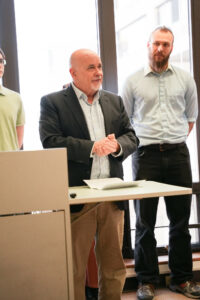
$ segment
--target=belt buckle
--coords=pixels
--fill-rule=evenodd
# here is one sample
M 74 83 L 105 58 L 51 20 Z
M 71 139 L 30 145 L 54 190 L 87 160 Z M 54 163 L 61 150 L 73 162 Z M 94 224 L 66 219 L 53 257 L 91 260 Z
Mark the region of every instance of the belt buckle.
M 164 146 L 163 148 L 163 144 L 159 144 L 159 149 L 161 152 L 165 151 Z

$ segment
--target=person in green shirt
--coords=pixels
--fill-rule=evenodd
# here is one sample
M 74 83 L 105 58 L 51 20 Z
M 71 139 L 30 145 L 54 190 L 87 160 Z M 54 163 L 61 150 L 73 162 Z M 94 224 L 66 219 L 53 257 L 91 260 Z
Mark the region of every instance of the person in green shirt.
M 6 63 L 5 54 L 0 47 L 0 151 L 7 151 L 18 150 L 22 147 L 23 141 L 24 130 L 25 116 L 22 102 L 21 98 L 19 94 L 9 89 L 4 87 L 1 82 L 3 77 Z

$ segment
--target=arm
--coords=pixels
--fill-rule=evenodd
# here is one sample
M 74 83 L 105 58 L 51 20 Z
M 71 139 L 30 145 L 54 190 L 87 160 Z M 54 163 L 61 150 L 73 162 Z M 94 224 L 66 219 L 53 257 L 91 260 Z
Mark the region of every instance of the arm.
M 116 148 L 115 152 L 120 151 L 120 155 L 118 155 L 114 158 L 122 161 L 125 159 L 136 150 L 139 143 L 139 141 L 135 134 L 135 132 L 132 127 L 126 111 L 121 97 L 115 95 L 109 94 L 109 101 L 102 102 L 102 109 L 104 114 L 106 127 L 108 128 L 107 133 L 109 134 L 113 134 L 120 148 Z
M 24 125 L 20 125 L 22 126 L 16 126 L 16 128 L 18 140 L 19 149 L 21 149 L 21 148 L 23 144 L 24 129 Z
M 188 122 L 189 129 L 188 132 L 188 137 L 193 127 L 198 115 L 198 108 L 197 91 L 196 84 L 193 78 L 190 76 L 188 83 L 187 90 L 185 95 L 186 105 L 185 112 Z
M 122 100 L 120 96 L 120 103 L 121 111 L 120 115 L 121 115 L 119 119 L 121 120 L 121 130 L 120 134 L 117 139 L 118 142 L 121 146 L 123 153 L 122 157 L 123 161 L 125 159 L 136 150 L 139 144 L 139 140 L 136 135 L 134 130 L 133 129 L 126 111 Z
M 132 83 L 130 78 L 128 78 L 125 82 L 123 86 L 123 88 L 121 93 L 123 101 L 124 106 L 126 110 L 128 116 L 131 122 L 131 120 L 133 115 L 134 107 L 134 102 L 132 88 Z

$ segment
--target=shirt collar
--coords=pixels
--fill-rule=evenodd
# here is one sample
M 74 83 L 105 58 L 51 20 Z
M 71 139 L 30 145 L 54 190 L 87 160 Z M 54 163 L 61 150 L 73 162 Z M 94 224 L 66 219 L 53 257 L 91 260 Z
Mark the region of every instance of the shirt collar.
M 79 100 L 83 99 L 84 101 L 88 103 L 87 100 L 88 99 L 87 95 L 75 86 L 73 82 L 71 83 L 75 93 L 78 99 Z M 94 97 L 94 101 L 97 100 L 99 100 L 100 96 L 100 91 L 97 91 L 97 92 Z
M 152 73 L 155 74 L 159 74 L 155 72 L 154 72 L 148 64 L 144 69 L 144 76 L 146 76 Z M 170 63 L 168 66 L 168 68 L 162 73 L 169 72 L 167 71 L 173 72 L 173 69 Z

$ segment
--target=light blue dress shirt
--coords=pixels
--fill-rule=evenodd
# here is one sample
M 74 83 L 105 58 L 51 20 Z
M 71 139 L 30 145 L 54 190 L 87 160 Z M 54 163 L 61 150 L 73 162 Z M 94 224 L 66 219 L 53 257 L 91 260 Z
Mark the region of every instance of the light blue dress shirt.
M 97 92 L 92 103 L 93 104 L 88 103 L 88 99 L 87 96 L 72 83 L 72 86 L 79 101 L 85 117 L 90 136 L 91 140 L 93 141 L 97 141 L 103 139 L 106 135 L 105 131 L 104 118 L 101 107 L 99 101 L 100 92 Z M 106 178 L 110 177 L 110 172 L 109 161 L 108 156 L 106 156 L 100 157 L 94 154 L 92 157 L 93 157 L 93 161 L 91 173 L 90 179 L 98 178 Z
M 185 141 L 187 137 L 189 128 L 188 122 L 195 122 L 198 114 L 197 91 L 195 81 L 189 73 L 177 67 L 169 65 L 168 69 L 160 74 L 152 71 L 150 67 L 143 69 L 128 77 L 123 88 L 122 96 L 126 110 L 133 126 L 140 141 L 140 146 L 152 144 L 172 143 L 180 143 Z

